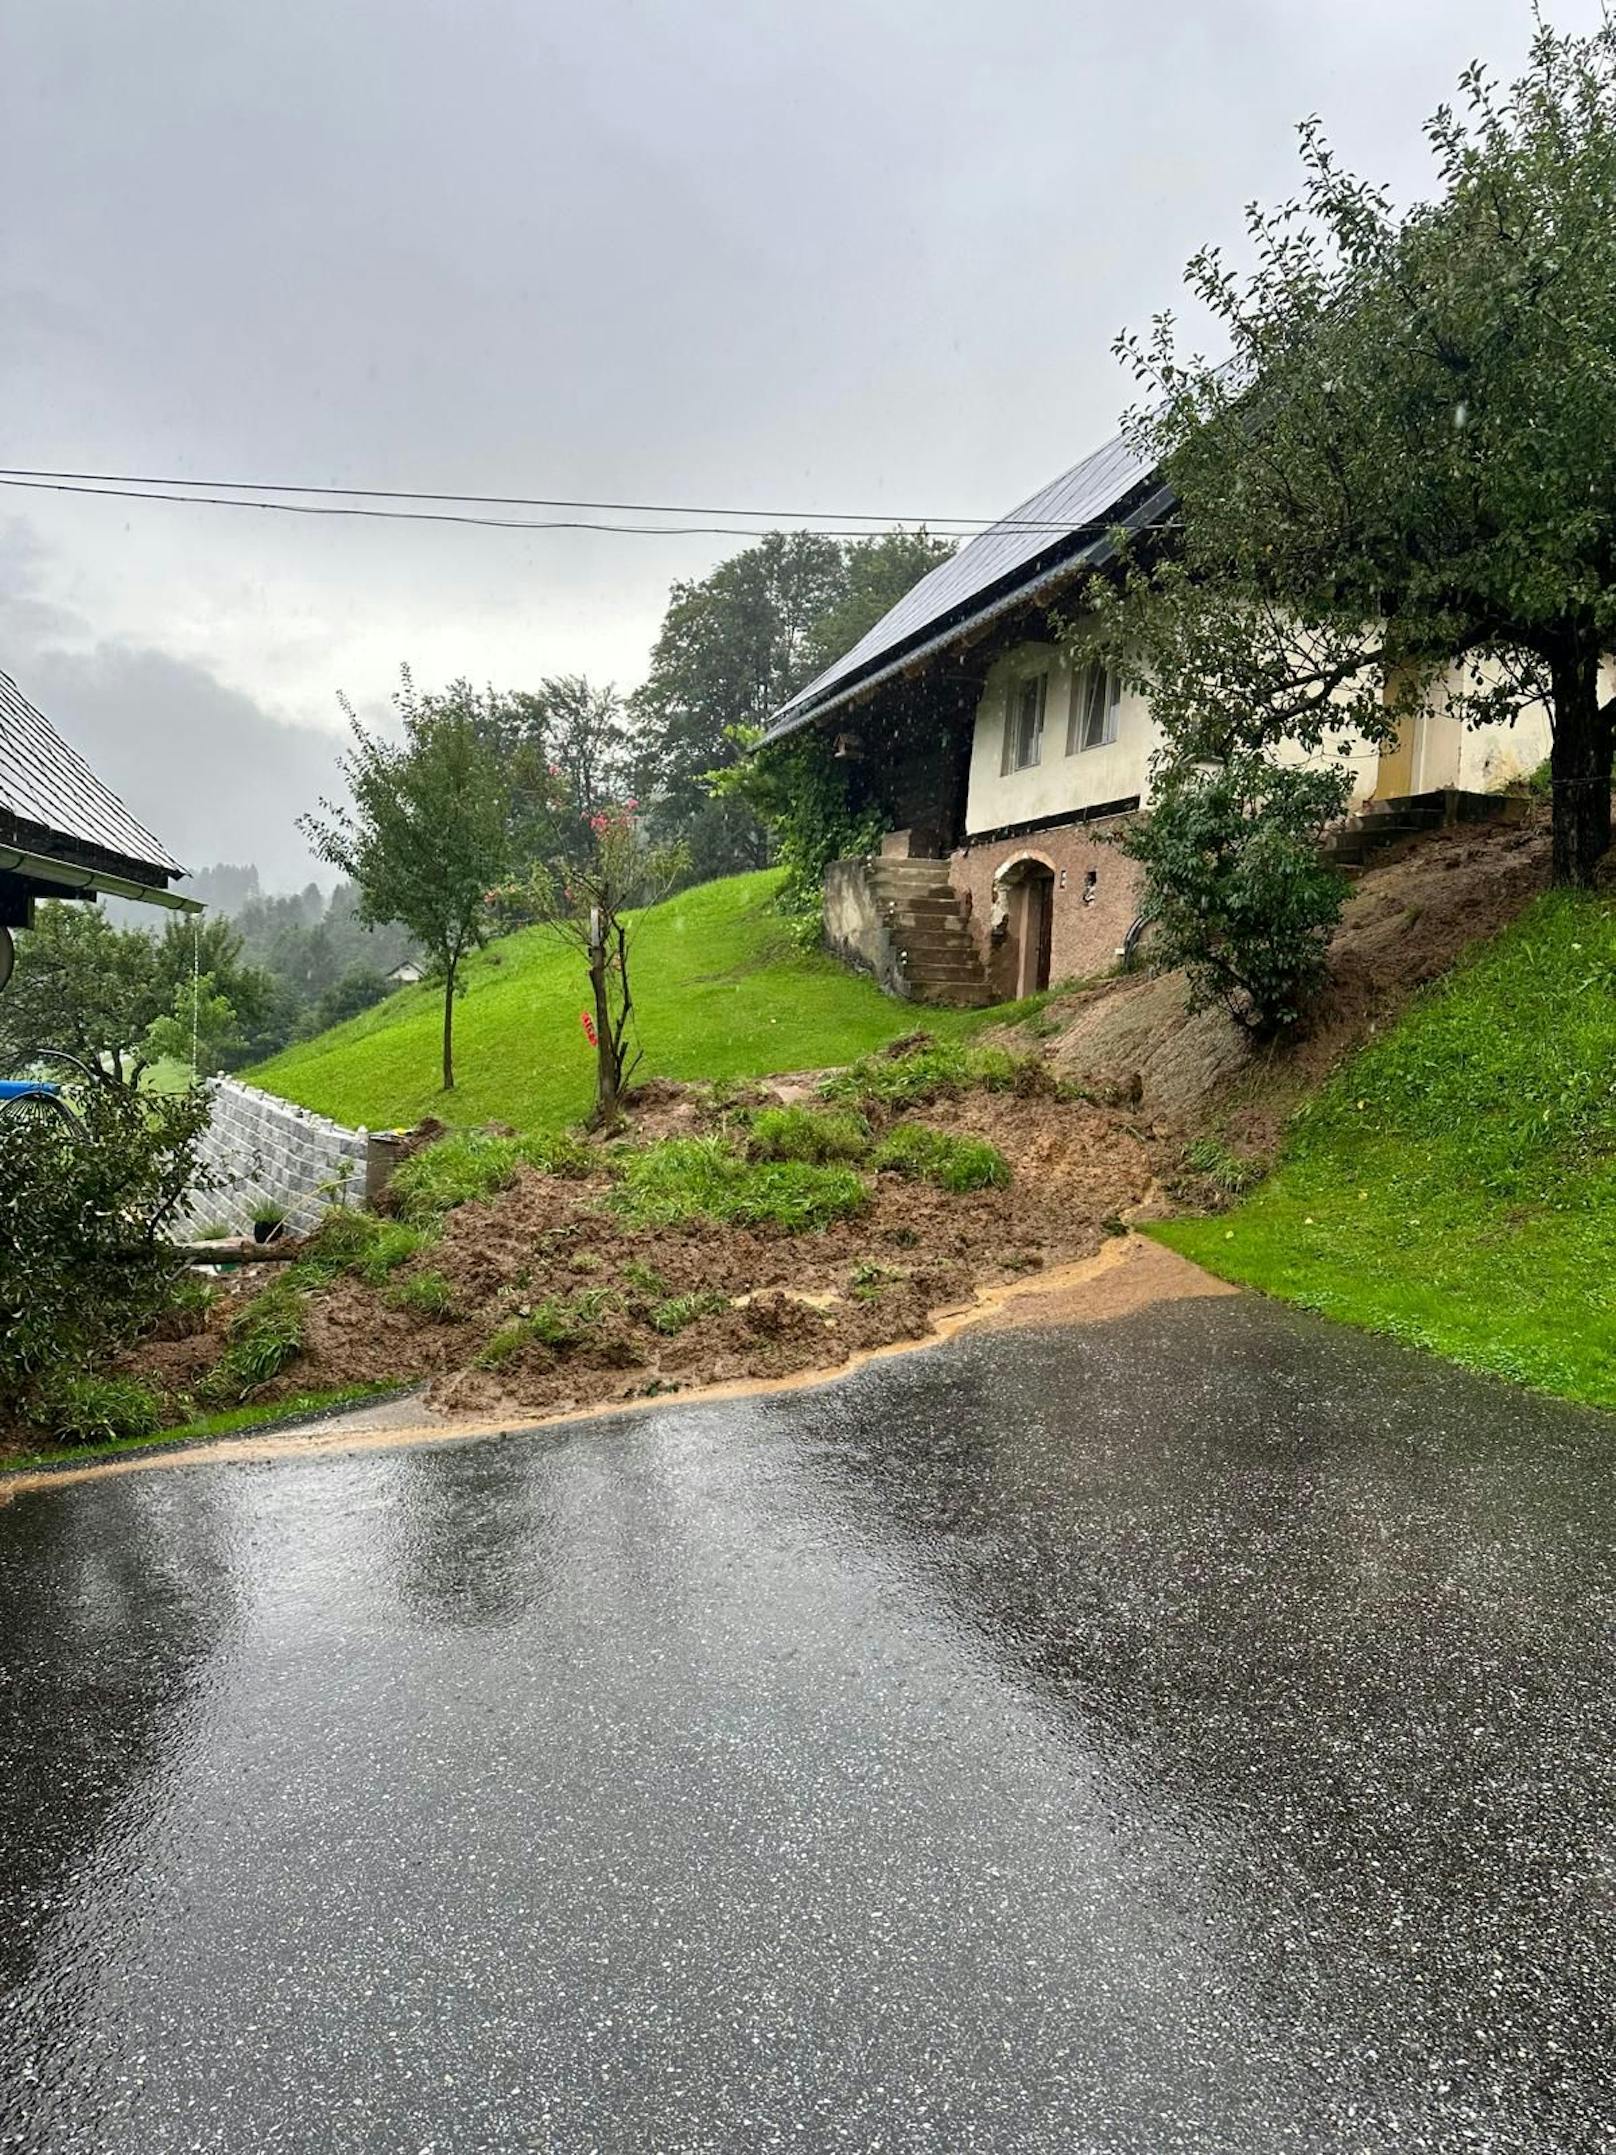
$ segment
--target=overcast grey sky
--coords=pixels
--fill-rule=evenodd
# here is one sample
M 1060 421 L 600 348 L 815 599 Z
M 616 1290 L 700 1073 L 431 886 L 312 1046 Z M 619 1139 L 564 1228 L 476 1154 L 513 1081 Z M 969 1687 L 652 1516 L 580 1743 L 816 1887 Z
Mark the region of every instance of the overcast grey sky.
M 1182 261 L 1205 238 L 1239 241 L 1241 205 L 1293 191 L 1295 121 L 1317 109 L 1347 157 L 1407 195 L 1426 185 L 1420 122 L 1472 55 L 1513 68 L 1530 31 L 1525 0 L 996 0 L 274 0 L 10 0 L 0 15 L 0 464 L 276 481 L 930 515 L 998 513 L 1107 436 L 1130 395 L 1110 342 L 1175 299 Z M 429 684 L 461 672 L 515 687 L 564 670 L 635 685 L 673 578 L 704 573 L 727 549 L 716 541 L 435 530 L 0 492 L 0 661 L 187 860 L 254 859 L 282 885 L 308 871 L 291 819 L 330 778 L 338 687 L 380 714 L 402 658 Z M 1590 26 L 1598 0 L 1556 0 L 1557 23 Z

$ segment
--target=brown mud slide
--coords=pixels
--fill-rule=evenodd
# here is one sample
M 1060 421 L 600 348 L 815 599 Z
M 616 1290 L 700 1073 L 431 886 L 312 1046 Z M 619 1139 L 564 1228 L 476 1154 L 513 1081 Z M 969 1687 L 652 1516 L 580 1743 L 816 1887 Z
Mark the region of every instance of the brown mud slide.
M 1154 1242 L 1133 1236 L 1107 1239 L 1095 1257 L 986 1289 L 966 1304 L 934 1312 L 930 1326 L 918 1336 L 855 1352 L 838 1363 L 805 1367 L 783 1376 L 734 1379 L 695 1387 L 673 1399 L 611 1400 L 536 1416 L 519 1412 L 488 1415 L 433 1410 L 420 1396 L 388 1400 L 309 1423 L 148 1452 L 0 1477 L 0 1505 L 38 1488 L 187 1465 L 266 1460 L 529 1435 L 582 1420 L 795 1390 L 841 1381 L 865 1365 L 970 1332 L 1020 1326 L 1097 1323 L 1119 1318 L 1161 1302 L 1236 1294 L 1237 1290 Z

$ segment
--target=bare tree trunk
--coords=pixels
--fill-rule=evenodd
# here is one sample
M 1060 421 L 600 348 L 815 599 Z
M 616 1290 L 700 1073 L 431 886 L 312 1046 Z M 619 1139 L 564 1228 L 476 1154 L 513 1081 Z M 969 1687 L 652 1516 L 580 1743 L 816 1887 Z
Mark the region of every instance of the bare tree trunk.
M 1591 885 L 1598 863 L 1611 847 L 1612 728 L 1610 714 L 1599 707 L 1597 651 L 1581 649 L 1551 663 L 1553 735 L 1550 762 L 1552 786 L 1552 881 L 1557 885 Z
M 453 957 L 446 962 L 442 1038 L 442 1089 L 447 1092 L 455 1088 L 453 1056 L 453 1012 L 458 959 Z
M 592 916 L 589 949 L 589 970 L 595 1009 L 597 1060 L 597 1078 L 596 1121 L 608 1129 L 618 1120 L 620 1084 L 619 1051 L 611 1020 L 607 983 L 607 949 L 603 925 L 598 913 Z

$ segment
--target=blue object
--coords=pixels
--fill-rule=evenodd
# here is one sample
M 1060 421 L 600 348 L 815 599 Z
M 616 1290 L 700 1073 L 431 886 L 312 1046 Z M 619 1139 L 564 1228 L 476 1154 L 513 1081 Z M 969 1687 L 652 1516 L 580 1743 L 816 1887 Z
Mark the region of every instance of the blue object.
M 60 1089 L 57 1085 L 34 1080 L 0 1081 L 0 1104 L 31 1098 L 55 1099 L 59 1097 Z

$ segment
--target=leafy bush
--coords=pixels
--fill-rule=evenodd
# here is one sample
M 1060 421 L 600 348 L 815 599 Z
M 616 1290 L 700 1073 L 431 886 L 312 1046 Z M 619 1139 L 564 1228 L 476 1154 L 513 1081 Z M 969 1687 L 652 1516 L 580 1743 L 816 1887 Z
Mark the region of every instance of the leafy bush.
M 870 1132 L 862 1116 L 850 1111 L 818 1110 L 796 1105 L 759 1110 L 752 1118 L 748 1140 L 748 1151 L 754 1159 L 815 1163 L 862 1160 L 869 1151 Z
M 394 1208 L 408 1221 L 427 1222 L 466 1202 L 492 1197 L 511 1183 L 525 1155 L 521 1141 L 481 1132 L 454 1132 L 419 1151 L 398 1167 L 388 1190 Z
M 302 1352 L 305 1341 L 305 1306 L 303 1296 L 292 1279 L 284 1278 L 267 1287 L 233 1317 L 226 1332 L 226 1347 L 203 1387 L 210 1398 L 241 1401 L 273 1379 Z
M 932 1183 L 957 1195 L 980 1188 L 1007 1186 L 1011 1180 L 1009 1167 L 997 1148 L 983 1140 L 967 1136 L 958 1136 L 919 1124 L 898 1124 L 883 1140 L 872 1158 L 876 1167 Z
M 814 727 L 758 753 L 745 753 L 724 769 L 707 775 L 716 796 L 741 798 L 774 837 L 776 859 L 786 872 L 776 901 L 798 943 L 817 943 L 823 930 L 823 875 L 833 859 L 862 857 L 877 851 L 890 817 L 884 804 L 867 798 L 868 773 L 860 762 L 835 756 L 833 737 Z M 739 747 L 752 751 L 760 735 L 756 729 L 735 728 L 732 735 Z
M 159 1401 L 149 1389 L 132 1379 L 81 1374 L 67 1376 L 48 1385 L 35 1418 L 54 1440 L 64 1445 L 98 1444 L 151 1435 L 163 1427 L 164 1415 Z
M 671 1226 L 704 1222 L 775 1226 L 791 1233 L 820 1228 L 864 1209 L 871 1195 L 864 1181 L 849 1167 L 788 1161 L 748 1162 L 717 1137 L 672 1140 L 623 1157 L 621 1181 L 609 1200 L 614 1210 L 640 1225 Z
M 206 1184 L 198 1169 L 198 1145 L 209 1114 L 205 1094 L 195 1091 L 153 1096 L 94 1080 L 76 1098 L 77 1125 L 12 1110 L 0 1112 L 0 1424 L 30 1422 L 48 1387 L 79 1375 L 135 1340 L 169 1309 L 184 1269 L 163 1237 L 190 1191 Z
M 1212 768 L 1183 760 L 1158 769 L 1149 817 L 1130 825 L 1117 842 L 1145 871 L 1144 913 L 1155 929 L 1154 955 L 1163 968 L 1186 970 L 1194 1008 L 1222 1002 L 1239 1024 L 1259 1037 L 1269 1037 L 1294 1024 L 1325 973 L 1328 946 L 1347 894 L 1347 880 L 1319 851 L 1323 828 L 1344 811 L 1351 779 L 1343 769 L 1280 765 L 1256 750 L 1237 750 Z

